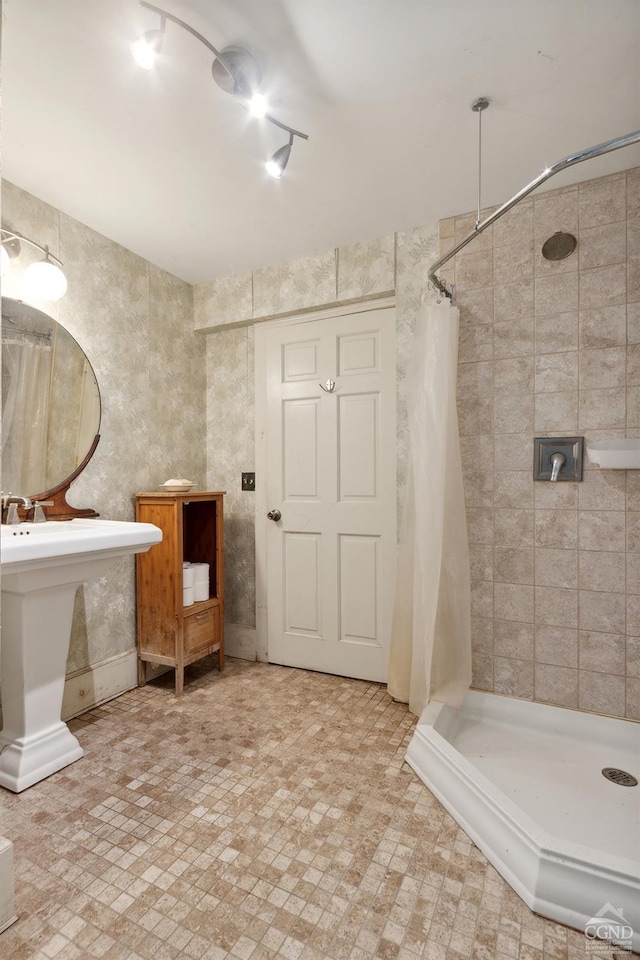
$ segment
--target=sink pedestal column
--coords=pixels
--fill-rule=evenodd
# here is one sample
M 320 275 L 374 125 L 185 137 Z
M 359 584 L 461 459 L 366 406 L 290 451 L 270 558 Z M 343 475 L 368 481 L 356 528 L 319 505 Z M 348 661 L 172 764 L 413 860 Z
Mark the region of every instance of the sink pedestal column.
M 2 641 L 0 645 L 0 684 L 2 700 L 3 728 L 0 732 L 0 785 L 15 792 L 20 792 L 83 756 L 84 751 L 61 718 L 62 704 L 75 596 L 78 587 L 87 580 L 104 575 L 116 559 L 110 556 L 88 556 L 72 564 L 60 558 L 51 560 L 47 566 L 11 570 L 6 564 L 2 576 Z
M 162 538 L 161 530 L 151 524 L 76 518 L 67 522 L 23 523 L 13 528 L 0 526 L 2 546 L 2 642 L 0 646 L 0 678 L 4 727 L 0 733 L 0 786 L 18 793 L 83 756 L 83 750 L 61 718 L 62 703 L 76 589 L 85 581 L 104 576 L 119 557 L 146 551 Z
M 2 610 L 3 631 L 0 652 L 0 678 L 2 694 L 3 728 L 0 734 L 0 785 L 17 793 L 83 756 L 84 751 L 61 718 L 62 703 L 75 595 L 79 583 L 60 584 L 26 593 L 11 592 L 11 587 L 3 583 Z

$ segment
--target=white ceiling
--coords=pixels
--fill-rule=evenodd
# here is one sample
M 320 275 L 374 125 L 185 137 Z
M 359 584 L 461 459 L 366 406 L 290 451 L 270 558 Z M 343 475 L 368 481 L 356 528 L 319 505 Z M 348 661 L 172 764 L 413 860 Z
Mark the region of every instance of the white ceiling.
M 573 152 L 640 128 L 640 1 L 631 0 L 153 0 L 187 22 L 220 49 L 234 43 L 248 48 L 259 62 L 275 116 L 310 135 L 309 142 L 296 140 L 285 176 L 277 182 L 264 172 L 263 161 L 286 141 L 286 135 L 264 121 L 257 121 L 210 79 L 211 54 L 189 34 L 168 22 L 162 61 L 153 73 L 139 69 L 130 56 L 129 44 L 140 32 L 159 26 L 158 17 L 132 0 L 3 0 L 2 80 L 3 176 L 154 263 L 194 283 L 366 240 L 476 207 L 477 188 L 477 117 L 469 106 L 478 95 L 488 95 L 492 105 L 483 115 L 483 203 L 502 203 L 549 164 Z M 632 147 L 580 166 L 549 183 L 550 187 L 640 164 L 640 148 Z

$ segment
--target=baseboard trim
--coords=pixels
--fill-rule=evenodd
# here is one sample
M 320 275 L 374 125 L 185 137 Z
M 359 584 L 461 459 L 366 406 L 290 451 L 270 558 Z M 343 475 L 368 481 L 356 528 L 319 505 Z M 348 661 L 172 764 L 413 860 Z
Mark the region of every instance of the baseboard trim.
M 13 844 L 4 837 L 0 837 L 0 934 L 19 918 L 15 910 L 14 869 Z
M 128 651 L 69 674 L 66 678 L 64 692 L 62 710 L 62 719 L 66 721 L 118 696 L 126 691 L 137 687 L 137 654 L 135 648 Z M 239 624 L 225 623 L 225 652 L 229 657 L 253 661 L 257 660 L 256 637 L 256 628 Z M 157 667 L 147 671 L 147 678 L 152 679 L 170 669 L 165 667 Z
M 83 713 L 90 709 L 116 697 L 124 692 L 137 687 L 137 651 L 133 649 L 69 674 L 66 678 L 62 708 L 62 719 L 66 721 Z

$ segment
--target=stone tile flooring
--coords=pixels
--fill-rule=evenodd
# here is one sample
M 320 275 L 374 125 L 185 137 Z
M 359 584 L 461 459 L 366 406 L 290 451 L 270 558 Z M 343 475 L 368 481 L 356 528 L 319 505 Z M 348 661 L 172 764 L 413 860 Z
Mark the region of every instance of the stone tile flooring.
M 288 960 L 443 960 L 503 958 L 570 960 L 587 956 L 584 935 L 532 915 L 402 760 L 416 719 L 377 684 L 230 659 L 222 676 L 212 666 L 213 657 L 189 668 L 184 697 L 174 697 L 171 675 L 95 709 L 69 724 L 87 752 L 83 759 L 18 796 L 0 789 L 0 833 L 15 842 L 18 921 L 0 936 L 1 960 L 76 960 L 164 960 L 170 958 L 265 960 L 278 957 Z

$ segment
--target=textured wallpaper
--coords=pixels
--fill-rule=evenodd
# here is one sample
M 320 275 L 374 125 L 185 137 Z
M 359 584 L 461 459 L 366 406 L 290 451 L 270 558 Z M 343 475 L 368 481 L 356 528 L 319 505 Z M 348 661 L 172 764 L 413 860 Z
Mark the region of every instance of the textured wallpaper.
M 205 487 L 205 380 L 203 336 L 193 330 L 193 288 L 8 182 L 3 182 L 3 224 L 45 245 L 63 260 L 69 285 L 67 295 L 57 304 L 33 304 L 58 320 L 82 346 L 96 373 L 102 400 L 101 440 L 91 463 L 70 489 L 68 501 L 77 507 L 94 507 L 104 519 L 133 520 L 135 492 L 155 489 L 170 476 L 188 476 L 201 490 Z M 103 579 L 87 583 L 77 592 L 68 673 L 131 650 L 135 645 L 135 601 L 134 558 L 122 558 Z M 4 295 L 17 296 L 21 260 L 3 288 Z
M 196 328 L 209 331 L 207 338 L 207 472 L 209 488 L 227 490 L 225 529 L 226 533 L 225 616 L 230 623 L 255 627 L 255 494 L 240 491 L 240 472 L 254 469 L 255 445 L 254 351 L 253 324 L 300 310 L 319 309 L 340 303 L 378 297 L 396 291 L 397 407 L 398 412 L 397 441 L 398 514 L 399 518 L 407 464 L 407 421 L 405 397 L 405 379 L 416 312 L 421 303 L 432 295 L 426 288 L 427 269 L 437 256 L 438 238 L 436 222 L 413 230 L 355 245 L 239 277 L 226 277 L 194 288 L 194 315 Z
M 587 464 L 584 483 L 550 485 L 531 481 L 533 435 L 636 436 L 640 433 L 640 170 L 631 171 L 538 195 L 517 207 L 473 243 L 440 274 L 455 282 L 461 321 L 459 349 L 459 409 L 472 561 L 475 686 L 500 693 L 640 719 L 640 471 L 604 472 Z M 65 261 L 70 291 L 59 305 L 34 304 L 58 319 L 83 346 L 95 370 L 103 400 L 102 439 L 92 463 L 71 490 L 71 503 L 96 507 L 105 518 L 132 519 L 134 491 L 155 488 L 170 475 L 187 475 L 201 488 L 226 490 L 226 621 L 239 626 L 255 626 L 254 494 L 240 491 L 240 473 L 254 469 L 254 324 L 274 317 L 395 293 L 397 326 L 397 472 L 399 508 L 407 464 L 406 372 L 416 311 L 434 295 L 427 287 L 427 268 L 439 253 L 436 223 L 271 268 L 190 287 L 12 185 L 4 185 L 4 224 L 46 244 Z M 124 559 L 105 578 L 78 590 L 69 669 L 74 670 L 133 648 L 135 641 L 133 559 Z M 557 230 L 570 230 L 578 236 L 578 251 L 569 260 L 551 264 L 540 255 L 541 241 Z M 440 223 L 440 244 L 447 249 L 474 225 L 470 213 Z M 2 292 L 18 297 L 19 263 Z
M 640 435 L 640 169 L 541 194 L 521 204 L 479 237 L 439 274 L 455 284 L 461 319 L 459 347 L 459 413 L 472 564 L 474 686 L 499 693 L 640 720 L 640 471 L 602 471 L 587 463 L 582 485 L 532 482 L 533 436 L 585 435 L 587 439 Z M 435 295 L 427 287 L 427 269 L 440 253 L 435 224 L 239 277 L 222 278 L 194 289 L 195 328 L 207 330 L 207 456 L 209 479 L 229 488 L 229 621 L 254 625 L 253 495 L 239 493 L 239 473 L 253 466 L 253 324 L 277 316 L 395 292 L 397 323 L 397 465 L 399 518 L 407 463 L 406 370 L 417 308 Z M 539 253 L 543 240 L 560 229 L 577 235 L 578 251 L 566 261 L 548 262 Z M 445 251 L 474 226 L 474 214 L 464 214 L 439 224 L 439 246 Z
M 455 281 L 461 320 L 459 351 L 459 410 L 472 562 L 474 685 L 500 693 L 634 718 L 640 718 L 640 481 L 640 472 L 601 471 L 587 463 L 583 484 L 535 484 L 530 476 L 534 435 L 634 436 L 640 431 L 640 170 L 631 171 L 539 195 L 517 207 L 443 270 L 444 278 Z M 60 321 L 84 348 L 96 372 L 103 401 L 102 439 L 93 460 L 68 497 L 77 506 L 94 506 L 105 518 L 132 519 L 134 491 L 155 488 L 171 475 L 186 475 L 201 488 L 225 490 L 226 620 L 239 627 L 255 627 L 255 497 L 240 488 L 240 473 L 255 468 L 254 325 L 275 317 L 395 293 L 397 335 L 397 479 L 399 518 L 407 463 L 406 371 L 417 309 L 435 295 L 426 287 L 429 264 L 473 225 L 473 214 L 441 222 L 423 227 L 237 277 L 226 277 L 192 288 L 10 184 L 4 184 L 4 224 L 49 245 L 65 262 L 70 291 L 58 305 L 34 304 Z M 70 672 L 131 649 L 135 643 L 133 558 L 125 558 L 104 578 L 78 590 L 69 665 Z M 577 234 L 579 250 L 567 260 L 551 264 L 540 256 L 541 241 L 560 228 Z M 3 286 L 4 295 L 17 296 L 21 261 Z

